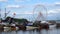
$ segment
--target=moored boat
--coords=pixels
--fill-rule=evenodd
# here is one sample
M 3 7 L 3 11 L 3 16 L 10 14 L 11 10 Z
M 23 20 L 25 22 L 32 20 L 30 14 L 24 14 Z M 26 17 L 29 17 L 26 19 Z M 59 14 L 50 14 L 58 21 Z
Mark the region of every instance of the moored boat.
M 31 30 L 38 29 L 38 27 L 28 26 L 26 26 L 26 30 Z
M 49 25 L 49 29 L 53 29 L 56 28 L 56 24 L 52 24 L 54 25 Z

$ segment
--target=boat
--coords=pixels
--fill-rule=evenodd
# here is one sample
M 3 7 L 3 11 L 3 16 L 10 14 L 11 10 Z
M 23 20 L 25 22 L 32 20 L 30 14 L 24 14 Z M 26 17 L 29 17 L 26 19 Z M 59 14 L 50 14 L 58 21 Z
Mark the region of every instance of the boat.
M 4 27 L 4 31 L 10 31 L 12 29 L 9 27 Z
M 26 26 L 26 30 L 33 30 L 38 28 L 39 27 L 28 26 Z
M 50 24 L 49 27 L 49 29 L 53 29 L 56 28 L 56 24 Z

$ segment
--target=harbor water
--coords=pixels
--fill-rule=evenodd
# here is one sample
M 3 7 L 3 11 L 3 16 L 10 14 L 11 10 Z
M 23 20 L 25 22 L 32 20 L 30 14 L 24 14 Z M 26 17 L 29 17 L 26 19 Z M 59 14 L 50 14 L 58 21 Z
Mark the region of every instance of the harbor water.
M 54 28 L 56 29 L 52 29 L 46 30 L 47 29 L 37 30 L 25 30 L 13 31 L 7 31 L 9 32 L 5 31 L 6 32 L 0 32 L 0 34 L 60 34 L 60 29 L 58 29 Z

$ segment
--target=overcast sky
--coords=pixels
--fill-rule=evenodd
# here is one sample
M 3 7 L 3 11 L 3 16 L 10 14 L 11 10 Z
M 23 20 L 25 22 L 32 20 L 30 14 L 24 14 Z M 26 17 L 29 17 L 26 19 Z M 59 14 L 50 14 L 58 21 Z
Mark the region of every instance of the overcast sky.
M 60 0 L 0 0 L 0 6 L 2 17 L 4 17 L 5 7 L 7 12 L 9 11 L 11 12 L 7 15 L 13 17 L 13 13 L 16 13 L 15 18 L 24 18 L 32 21 L 33 20 L 34 20 L 38 18 L 36 17 L 41 18 L 37 16 L 39 15 L 37 14 L 38 12 L 43 10 L 44 10 L 44 13 L 46 13 L 46 9 L 45 11 L 44 8 L 47 9 L 47 13 L 47 17 L 44 17 L 48 20 L 60 20 Z M 35 9 L 36 6 L 39 6 L 37 5 L 43 5 L 42 8 L 43 6 L 45 7 L 41 10 L 40 11 L 40 7 L 40 6 L 39 7 L 39 8 L 37 8 Z M 46 15 L 42 15 L 45 16 L 46 16 Z M 34 14 L 33 12 L 34 10 Z

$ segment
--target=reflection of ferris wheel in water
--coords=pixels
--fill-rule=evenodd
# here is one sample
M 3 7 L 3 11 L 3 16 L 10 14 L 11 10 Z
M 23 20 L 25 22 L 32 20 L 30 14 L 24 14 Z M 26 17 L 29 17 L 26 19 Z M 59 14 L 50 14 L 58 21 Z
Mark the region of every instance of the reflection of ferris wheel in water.
M 47 14 L 47 8 L 46 10 L 45 6 L 41 5 L 36 5 L 34 9 L 33 10 L 33 15 L 34 21 L 42 21 L 46 20 Z

